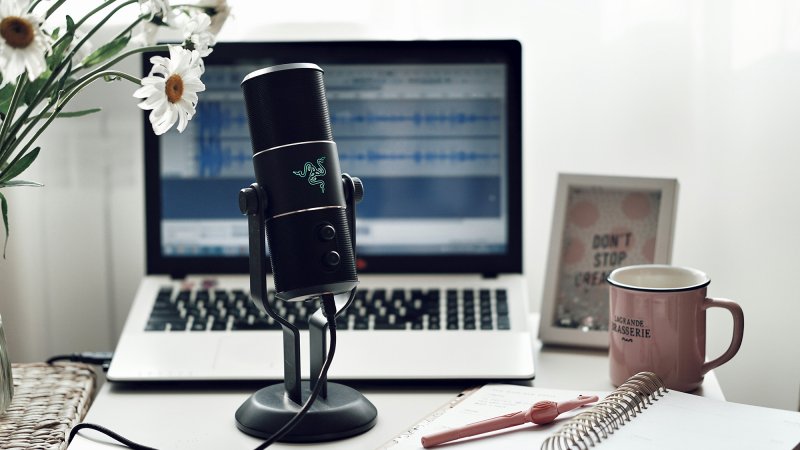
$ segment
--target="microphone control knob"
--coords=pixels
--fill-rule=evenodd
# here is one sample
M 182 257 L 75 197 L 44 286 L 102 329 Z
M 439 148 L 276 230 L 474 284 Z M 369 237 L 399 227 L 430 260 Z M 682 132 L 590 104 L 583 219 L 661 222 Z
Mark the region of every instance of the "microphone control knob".
M 341 258 L 338 252 L 334 251 L 327 251 L 323 257 L 323 264 L 329 267 L 333 267 L 337 266 L 340 262 Z
M 336 231 L 333 226 L 329 224 L 325 224 L 319 228 L 318 234 L 320 239 L 324 241 L 329 241 L 334 239 L 336 235 Z
M 357 177 L 353 177 L 352 180 L 353 180 L 354 190 L 353 197 L 354 195 L 354 201 L 357 203 L 361 202 L 364 196 L 364 189 L 363 182 Z
M 245 215 L 251 215 L 255 214 L 258 210 L 259 201 L 258 196 L 256 189 L 252 187 L 248 187 L 240 190 L 238 199 L 240 212 Z

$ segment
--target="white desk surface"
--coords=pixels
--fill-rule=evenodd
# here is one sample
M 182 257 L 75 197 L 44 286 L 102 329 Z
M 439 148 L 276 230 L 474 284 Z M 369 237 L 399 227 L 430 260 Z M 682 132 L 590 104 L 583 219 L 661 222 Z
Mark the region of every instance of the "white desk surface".
M 109 428 L 138 443 L 164 450 L 191 449 L 253 449 L 263 441 L 246 435 L 235 428 L 234 412 L 259 386 L 197 386 L 186 388 L 141 386 L 127 387 L 105 382 L 84 420 Z M 449 401 L 470 384 L 457 382 L 451 385 L 388 384 L 372 385 L 349 384 L 364 394 L 378 408 L 378 417 L 376 426 L 364 434 L 343 440 L 314 445 L 317 449 L 373 449 L 381 446 Z M 608 374 L 607 351 L 543 347 L 534 337 L 535 378 L 532 382 L 532 386 L 561 389 L 613 391 Z M 69 450 L 101 450 L 120 449 L 110 439 L 91 430 L 83 430 L 70 445 Z M 713 371 L 707 374 L 698 394 L 724 401 L 724 396 Z M 298 448 L 302 444 L 277 444 L 269 448 Z M 537 334 L 538 317 L 533 315 L 533 336 Z

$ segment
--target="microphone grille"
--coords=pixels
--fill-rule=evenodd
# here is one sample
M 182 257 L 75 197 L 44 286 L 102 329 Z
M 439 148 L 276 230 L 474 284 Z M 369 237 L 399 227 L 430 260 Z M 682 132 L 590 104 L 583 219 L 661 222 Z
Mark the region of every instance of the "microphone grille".
M 253 72 L 245 77 L 242 84 L 252 144 L 254 153 L 277 146 L 310 141 L 333 141 L 329 113 L 325 90 L 322 69 L 313 64 L 297 63 L 269 67 Z

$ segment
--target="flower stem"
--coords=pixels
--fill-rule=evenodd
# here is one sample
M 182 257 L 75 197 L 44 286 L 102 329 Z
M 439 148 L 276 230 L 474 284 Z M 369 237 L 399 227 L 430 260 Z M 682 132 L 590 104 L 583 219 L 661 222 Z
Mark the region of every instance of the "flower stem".
M 58 0 L 49 8 L 48 9 L 45 16 L 45 19 L 49 18 L 66 0 Z M 38 3 L 42 0 L 36 0 L 36 1 L 33 6 L 32 4 L 31 11 Z
M 38 105 L 44 98 L 47 94 L 52 83 L 72 59 L 77 52 L 88 40 L 93 35 L 118 11 L 123 7 L 135 2 L 138 0 L 128 0 L 112 11 L 83 37 L 79 43 L 74 47 L 68 55 L 63 58 L 53 71 L 45 84 L 29 106 L 33 107 Z M 74 25 L 76 30 L 87 20 L 95 14 L 118 0 L 108 0 L 91 11 Z M 70 33 L 66 33 L 53 44 L 54 48 L 63 41 Z
M 78 28 L 91 17 L 98 12 L 110 5 L 116 2 L 118 0 L 107 0 L 101 4 L 91 11 L 85 16 L 75 24 L 76 29 Z
M 139 16 L 134 22 L 119 33 L 109 41 L 112 42 L 129 32 L 144 19 L 144 16 Z M 79 63 L 78 65 L 74 66 L 72 71 L 73 73 L 84 69 L 83 64 Z M 114 59 L 112 64 L 116 62 L 120 61 L 120 58 Z M 126 54 L 129 56 L 136 52 L 130 52 Z
M 88 40 L 92 36 L 113 16 L 122 8 L 130 4 L 137 3 L 138 0 L 127 0 L 115 8 L 104 18 L 95 25 L 81 40 L 72 50 L 68 56 L 62 61 L 61 65 L 63 65 L 74 57 L 77 52 Z M 85 20 L 90 16 L 88 15 L 76 24 L 76 29 Z M 106 2 L 107 5 L 110 2 Z
M 13 119 L 16 114 L 16 110 L 23 91 L 24 91 L 27 79 L 24 73 L 18 77 L 16 86 L 5 118 L 0 129 L 0 167 L 1 167 L 15 147 L 12 140 L 14 135 L 13 133 L 8 133 L 9 128 L 9 124 L 13 122 Z
M 58 115 L 66 105 L 77 93 L 97 79 L 108 76 L 122 78 L 130 81 L 137 85 L 141 84 L 141 80 L 123 72 L 110 70 L 108 71 L 94 73 L 92 77 L 86 79 L 79 85 L 66 94 L 63 99 L 59 98 L 55 103 L 56 107 L 45 123 L 40 126 L 34 135 L 30 138 L 25 146 L 19 153 L 24 154 L 41 134 Z M 25 132 L 27 132 L 38 120 L 33 120 Z M 42 114 L 53 105 L 51 103 Z
M 70 91 L 75 86 L 81 84 L 84 80 L 92 78 L 98 73 L 105 71 L 118 62 L 125 59 L 130 56 L 139 53 L 161 51 L 165 51 L 169 50 L 169 45 L 154 45 L 156 46 L 143 47 L 132 49 L 119 55 L 113 59 L 108 61 L 93 71 L 88 73 L 65 87 L 64 91 Z
M 78 49 L 108 21 L 118 11 L 126 6 L 136 2 L 138 0 L 127 0 L 115 8 L 102 20 L 90 30 L 72 50 L 51 73 L 50 76 L 20 117 L 14 124 L 10 134 L 17 136 L 17 141 L 22 140 L 33 128 L 42 117 L 41 115 L 35 117 L 29 122 L 27 127 L 21 133 L 20 131 L 34 109 L 48 96 L 52 96 L 51 87 L 61 71 L 68 66 Z M 134 53 L 145 51 L 142 49 L 135 49 L 134 51 L 128 52 L 106 64 L 81 79 L 85 79 L 104 70 L 128 56 Z M 117 0 L 109 0 L 90 12 L 74 26 L 76 29 L 88 18 Z M 42 112 L 44 112 L 53 105 L 51 100 Z M 68 91 L 77 83 L 73 83 L 64 90 Z M 30 147 L 34 136 L 24 148 Z
M 19 120 L 15 121 L 11 130 L 11 135 L 17 135 L 17 141 L 21 140 L 31 129 L 38 121 L 38 119 L 33 120 L 25 130 L 20 135 L 19 132 L 24 124 L 28 119 L 32 111 L 35 110 L 45 97 L 52 95 L 51 88 L 60 73 L 70 62 L 80 47 L 94 34 L 118 11 L 122 8 L 130 4 L 138 2 L 135 0 L 127 0 L 113 10 L 87 33 L 83 38 L 61 62 L 53 70 L 45 83 L 20 117 Z M 76 29 L 91 16 L 118 0 L 108 0 L 90 12 L 75 25 Z M 56 45 L 67 36 L 67 32 L 57 41 Z M 47 111 L 52 105 L 51 101 L 45 108 Z M 115 58 L 115 62 L 120 60 Z
M 97 7 L 91 11 L 85 16 L 75 24 L 75 29 L 79 28 L 82 24 L 92 16 L 98 12 L 105 8 L 109 5 L 117 1 L 118 0 L 107 0 L 102 4 Z M 54 48 L 63 41 L 67 37 L 68 33 L 63 34 L 53 45 Z M 50 12 L 48 9 L 48 15 Z

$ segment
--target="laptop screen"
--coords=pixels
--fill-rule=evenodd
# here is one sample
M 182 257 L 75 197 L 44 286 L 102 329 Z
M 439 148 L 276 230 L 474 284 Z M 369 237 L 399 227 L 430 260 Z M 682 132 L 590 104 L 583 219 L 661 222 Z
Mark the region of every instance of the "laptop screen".
M 342 171 L 362 179 L 366 196 L 357 206 L 357 252 L 360 272 L 521 272 L 521 130 L 520 46 L 516 41 L 365 41 L 347 42 L 219 43 L 205 62 L 205 92 L 201 92 L 196 114 L 183 134 L 173 130 L 157 138 L 145 121 L 148 252 L 148 272 L 174 274 L 247 272 L 248 220 L 238 211 L 238 191 L 254 182 L 252 151 L 240 83 L 249 72 L 275 64 L 312 61 L 323 69 L 334 141 L 337 145 Z

